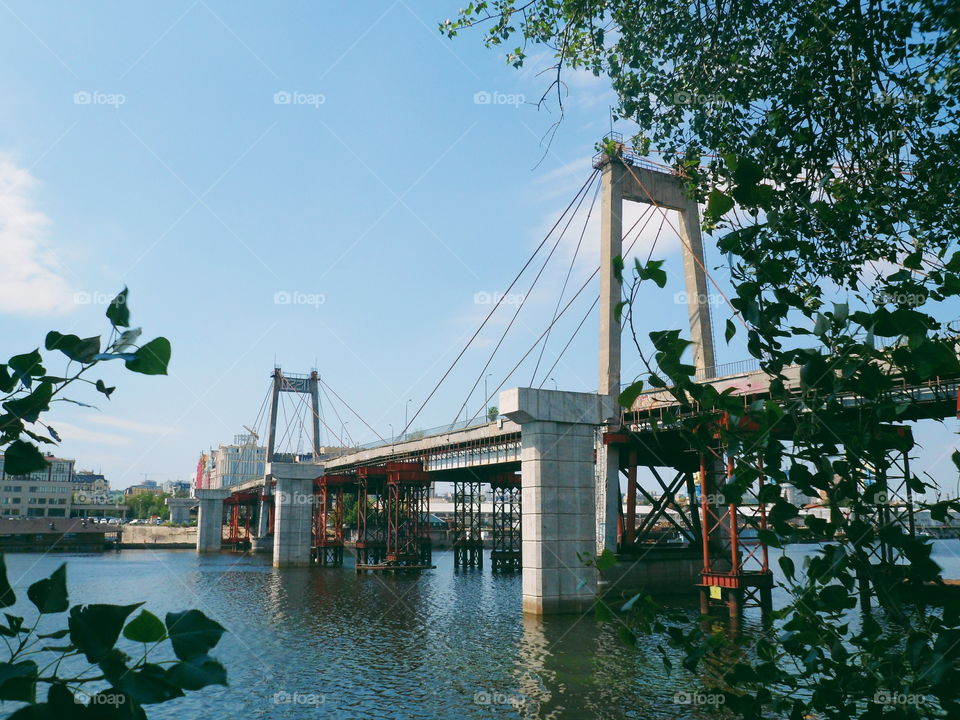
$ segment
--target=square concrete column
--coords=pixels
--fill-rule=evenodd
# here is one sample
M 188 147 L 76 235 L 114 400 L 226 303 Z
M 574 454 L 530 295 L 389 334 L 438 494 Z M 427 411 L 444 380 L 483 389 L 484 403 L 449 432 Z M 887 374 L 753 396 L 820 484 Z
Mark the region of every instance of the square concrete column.
M 197 552 L 217 552 L 221 551 L 224 500 L 230 495 L 230 491 L 223 489 L 197 489 L 196 494 L 198 505 Z
M 595 568 L 586 566 L 580 557 L 594 557 L 597 544 L 596 507 L 596 476 L 594 454 L 594 430 L 610 412 L 611 398 L 595 394 L 518 388 L 500 393 L 501 413 L 521 425 L 521 445 L 523 612 L 540 615 L 587 611 L 594 603 L 597 577 Z
M 313 516 L 315 509 L 315 497 L 313 493 L 313 482 L 316 477 L 323 474 L 323 466 L 306 464 L 273 462 L 267 466 L 268 480 L 275 477 L 274 510 L 273 567 L 303 567 L 310 564 Z

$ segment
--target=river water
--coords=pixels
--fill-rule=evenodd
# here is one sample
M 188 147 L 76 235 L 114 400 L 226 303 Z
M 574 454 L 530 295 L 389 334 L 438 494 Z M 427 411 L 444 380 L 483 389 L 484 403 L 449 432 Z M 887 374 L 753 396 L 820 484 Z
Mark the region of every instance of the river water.
M 128 550 L 100 555 L 18 554 L 7 556 L 8 573 L 21 599 L 27 586 L 67 561 L 71 603 L 129 603 L 142 601 L 161 619 L 166 612 L 198 607 L 229 630 L 213 653 L 227 668 L 230 687 L 213 686 L 166 704 L 148 707 L 151 719 L 234 718 L 409 718 L 425 720 L 507 718 L 597 719 L 710 717 L 709 707 L 698 708 L 682 703 L 683 693 L 696 692 L 696 682 L 676 670 L 668 676 L 656 651 L 657 639 L 641 638 L 638 649 L 626 646 L 616 636 L 616 623 L 597 623 L 590 617 L 528 618 L 520 612 L 521 575 L 493 575 L 489 569 L 454 572 L 451 552 L 435 552 L 436 569 L 417 576 L 356 575 L 351 568 L 272 569 L 269 557 L 227 554 L 197 556 L 193 551 Z M 949 577 L 960 577 L 960 540 L 937 540 L 934 555 Z M 792 546 L 788 551 L 799 567 L 810 546 Z M 19 603 L 16 609 L 32 618 L 32 607 Z M 747 616 L 746 632 L 757 619 Z

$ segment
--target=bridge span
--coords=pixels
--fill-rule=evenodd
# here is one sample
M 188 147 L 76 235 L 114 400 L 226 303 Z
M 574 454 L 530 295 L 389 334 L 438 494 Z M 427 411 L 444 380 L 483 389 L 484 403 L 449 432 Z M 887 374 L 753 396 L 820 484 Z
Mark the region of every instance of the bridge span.
M 726 503 L 719 492 L 731 475 L 732 462 L 720 452 L 702 455 L 685 446 L 679 433 L 658 429 L 658 421 L 677 406 L 669 392 L 642 393 L 629 409 L 619 408 L 621 336 L 619 310 L 622 288 L 612 260 L 622 254 L 622 202 L 643 202 L 679 213 L 691 334 L 697 379 L 750 403 L 769 396 L 769 377 L 744 365 L 716 367 L 697 205 L 685 197 L 679 179 L 661 170 L 623 157 L 601 161 L 600 363 L 597 393 L 517 387 L 499 392 L 500 417 L 493 421 L 457 426 L 324 454 L 319 443 L 318 376 L 273 374 L 266 474 L 229 487 L 199 489 L 198 552 L 219 551 L 223 545 L 272 552 L 274 566 L 342 566 L 351 550 L 356 571 L 420 571 L 432 567 L 430 488 L 439 482 L 453 485 L 454 511 L 451 540 L 457 569 L 483 567 L 480 500 L 493 498 L 491 565 L 497 571 L 522 571 L 523 611 L 536 614 L 584 611 L 593 605 L 598 592 L 629 596 L 634 591 L 699 593 L 703 609 L 726 604 L 733 618 L 751 604 L 770 610 L 772 579 L 766 550 L 757 533 L 766 523 L 765 504 Z M 877 511 L 876 523 L 898 522 L 913 532 L 909 456 L 897 450 L 896 436 L 910 433 L 910 421 L 951 417 L 958 411 L 958 378 L 937 378 L 921 385 L 903 384 L 898 390 L 907 408 L 900 423 L 891 427 L 892 472 L 880 479 L 892 499 Z M 313 447 L 308 459 L 276 453 L 277 406 L 282 392 L 308 399 L 313 411 Z M 609 567 L 583 561 L 609 549 L 619 560 Z M 660 488 L 651 493 L 639 482 L 638 471 L 647 472 Z M 345 535 L 346 514 L 356 512 L 354 538 Z M 799 388 L 799 368 L 787 368 L 788 386 Z M 865 399 L 841 398 L 855 412 Z M 887 548 L 879 547 L 884 562 L 894 562 Z

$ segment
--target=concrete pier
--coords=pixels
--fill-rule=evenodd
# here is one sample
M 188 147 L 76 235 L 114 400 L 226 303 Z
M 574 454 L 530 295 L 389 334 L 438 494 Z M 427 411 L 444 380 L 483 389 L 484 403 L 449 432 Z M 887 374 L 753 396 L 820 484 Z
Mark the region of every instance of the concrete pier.
M 217 552 L 221 551 L 224 501 L 229 495 L 231 491 L 224 489 L 198 489 L 195 496 L 199 502 L 198 511 L 197 552 Z
M 596 484 L 594 456 L 595 430 L 611 412 L 612 399 L 597 394 L 516 388 L 500 394 L 501 413 L 522 426 L 521 482 L 522 494 L 522 596 L 524 612 L 537 615 L 582 612 L 588 610 L 594 602 L 597 578 L 595 568 L 586 566 L 582 557 L 594 557 L 596 550 Z
M 312 525 L 315 502 L 313 491 L 313 480 L 324 473 L 324 466 L 316 464 L 286 463 L 273 462 L 267 464 L 267 478 L 276 480 L 274 500 L 273 566 L 278 568 L 307 566 L 311 563 Z
M 194 498 L 171 498 L 166 498 L 165 503 L 170 508 L 170 522 L 177 524 L 182 524 L 189 523 L 191 510 L 198 506 L 198 500 Z

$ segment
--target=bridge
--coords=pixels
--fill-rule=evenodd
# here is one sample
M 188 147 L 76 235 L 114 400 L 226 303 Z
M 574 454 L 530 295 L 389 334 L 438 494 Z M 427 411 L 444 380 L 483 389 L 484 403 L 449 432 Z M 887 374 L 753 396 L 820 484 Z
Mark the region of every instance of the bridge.
M 589 393 L 528 387 L 498 388 L 486 396 L 484 407 L 499 393 L 499 417 L 455 423 L 429 431 L 408 434 L 411 419 L 400 436 L 357 447 L 341 439 L 340 448 L 323 450 L 320 440 L 320 394 L 323 384 L 317 373 L 294 375 L 275 368 L 271 380 L 265 474 L 225 487 L 199 487 L 198 552 L 218 552 L 224 545 L 272 552 L 274 566 L 345 566 L 345 548 L 356 572 L 416 572 L 432 568 L 429 489 L 439 481 L 453 485 L 454 515 L 451 540 L 456 568 L 483 567 L 480 499 L 493 498 L 491 564 L 494 570 L 523 572 L 523 611 L 538 614 L 584 611 L 592 605 L 598 592 L 698 592 L 702 609 L 725 604 L 734 619 L 749 605 L 770 611 L 772 581 L 767 552 L 755 532 L 766 523 L 766 506 L 729 504 L 717 496 L 733 468 L 730 457 L 693 453 L 676 432 L 656 430 L 657 421 L 677 406 L 668 391 L 643 392 L 628 410 L 616 403 L 621 387 L 621 281 L 614 271 L 614 259 L 624 255 L 623 205 L 633 201 L 674 217 L 682 246 L 687 307 L 696 380 L 742 398 L 745 406 L 769 395 L 770 378 L 747 362 L 716 366 L 698 209 L 674 174 L 622 150 L 618 157 L 597 156 L 594 175 L 600 179 L 601 232 L 598 303 L 600 327 L 598 392 Z M 891 434 L 909 433 L 911 420 L 952 417 L 958 410 L 960 378 L 952 377 L 898 388 L 909 409 Z M 311 420 L 311 453 L 301 456 L 278 452 L 278 409 L 287 394 L 301 401 Z M 909 458 L 891 442 L 895 470 L 882 480 L 893 500 L 880 511 L 883 522 L 897 521 L 913 532 Z M 601 572 L 581 559 L 610 549 L 619 561 Z M 345 536 L 345 514 L 356 506 L 356 535 Z M 637 471 L 647 472 L 659 486 L 657 493 L 645 490 Z M 788 387 L 799 387 L 799 368 L 787 368 Z M 842 401 L 854 411 L 864 399 L 849 396 Z

